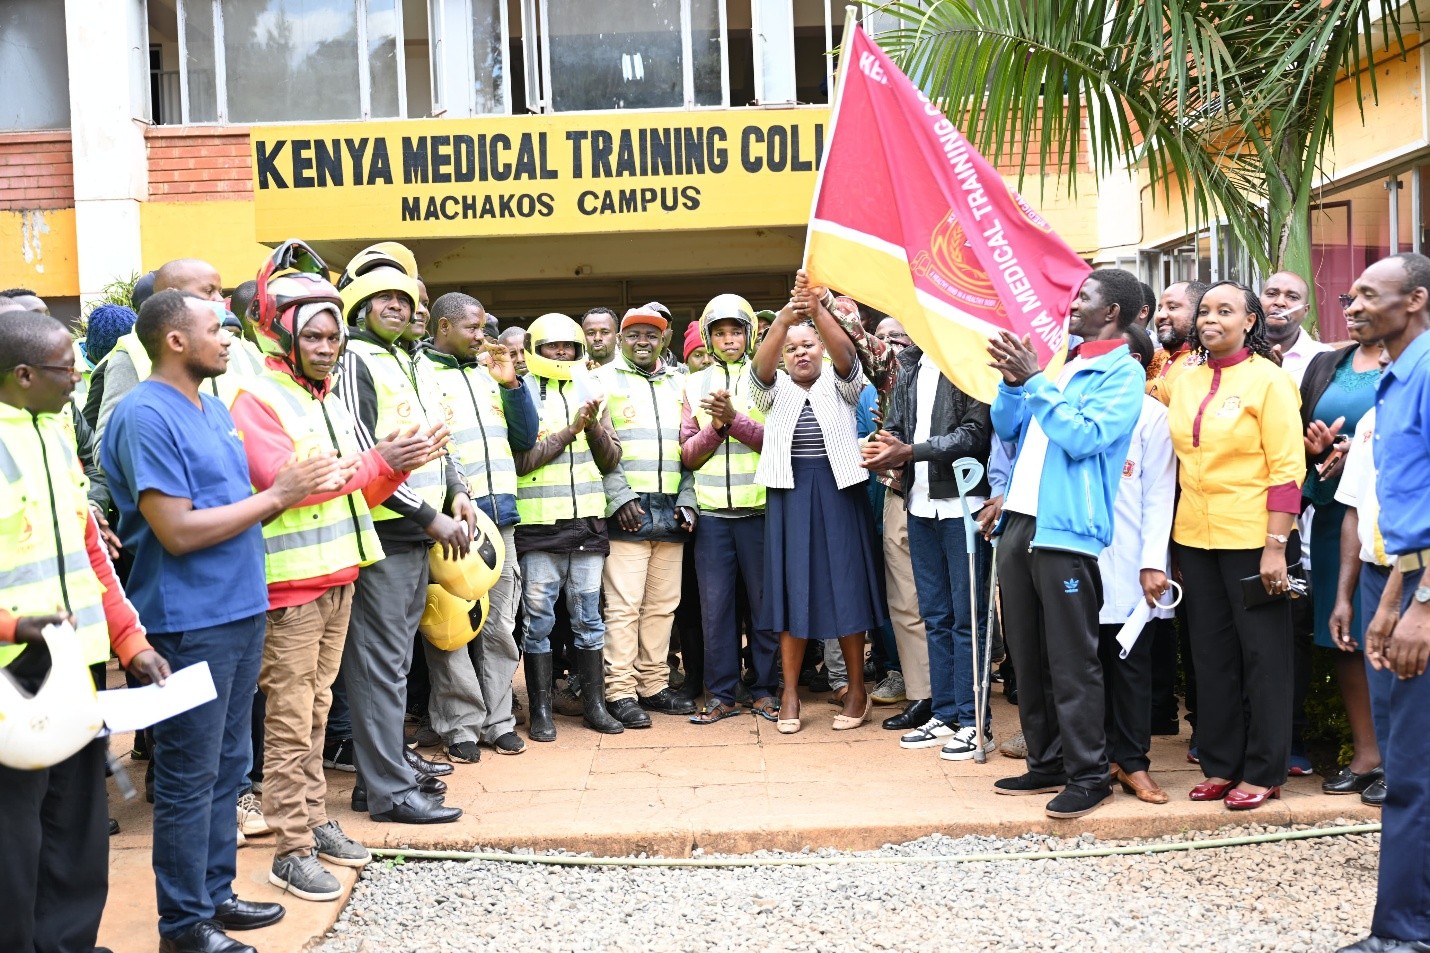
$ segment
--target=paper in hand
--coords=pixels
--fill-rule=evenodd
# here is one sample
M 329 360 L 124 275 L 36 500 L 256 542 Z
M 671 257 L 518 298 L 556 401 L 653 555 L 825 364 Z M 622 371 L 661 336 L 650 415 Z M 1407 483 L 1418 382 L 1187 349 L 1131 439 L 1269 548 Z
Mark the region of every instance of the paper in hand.
M 112 732 L 137 731 L 216 699 L 217 694 L 207 662 L 200 662 L 173 673 L 166 678 L 163 686 L 155 685 L 99 692 L 98 697 L 104 721 Z

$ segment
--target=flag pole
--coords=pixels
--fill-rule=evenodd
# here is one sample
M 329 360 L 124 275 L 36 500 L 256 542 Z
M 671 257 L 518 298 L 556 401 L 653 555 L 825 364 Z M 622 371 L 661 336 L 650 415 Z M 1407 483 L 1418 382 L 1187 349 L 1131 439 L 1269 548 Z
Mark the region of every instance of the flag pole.
M 801 261 L 801 268 L 807 268 L 810 239 L 809 223 L 813 220 L 822 187 L 822 182 L 842 100 L 847 71 L 846 69 L 849 46 L 858 21 L 858 7 L 852 3 L 845 6 L 846 14 L 841 44 L 842 47 L 835 74 L 835 89 L 823 154 L 820 158 L 815 187 L 811 199 L 810 210 L 806 227 L 806 239 Z

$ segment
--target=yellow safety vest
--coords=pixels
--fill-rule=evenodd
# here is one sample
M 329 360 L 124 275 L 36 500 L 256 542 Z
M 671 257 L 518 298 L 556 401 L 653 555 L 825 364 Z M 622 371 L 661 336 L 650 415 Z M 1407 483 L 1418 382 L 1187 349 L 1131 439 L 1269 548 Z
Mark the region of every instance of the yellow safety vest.
M 700 510 L 763 510 L 765 506 L 765 489 L 755 481 L 760 455 L 733 436 L 727 436 L 709 459 L 693 475 Z M 753 407 L 750 400 L 749 361 L 733 366 L 718 359 L 713 365 L 687 378 L 684 394 L 697 423 L 702 428 L 711 421 L 710 415 L 701 409 L 700 401 L 716 390 L 728 390 L 736 410 L 758 423 L 764 423 L 764 414 Z
M 378 440 L 414 424 L 425 431 L 445 417 L 445 411 L 435 407 L 430 413 L 420 395 L 424 384 L 432 383 L 424 372 L 421 384 L 412 358 L 399 348 L 389 348 L 364 340 L 350 338 L 346 347 L 349 360 L 355 355 L 367 365 L 375 390 L 378 417 L 372 438 Z M 440 512 L 446 499 L 445 458 L 440 457 L 410 474 L 404 485 Z M 380 504 L 372 510 L 373 519 L 378 522 L 398 518 L 402 515 Z
M 385 557 L 367 504 L 360 490 L 313 506 L 291 508 L 263 526 L 266 580 L 271 583 L 320 578 L 349 567 L 370 565 Z M 360 454 L 355 423 L 342 401 L 331 394 L 321 401 L 287 374 L 269 370 L 263 376 L 241 380 L 240 391 L 248 393 L 271 409 L 290 438 L 300 459 L 332 449 L 341 457 Z
M 265 373 L 264 357 L 257 347 L 246 339 L 236 335 L 230 347 L 228 368 L 224 374 L 207 381 L 210 392 L 230 408 L 241 387 L 242 380 Z M 147 379 L 152 371 L 152 362 L 135 332 L 131 331 L 118 339 L 110 353 L 120 350 L 129 356 L 134 366 L 139 382 Z M 109 361 L 109 354 L 103 360 Z
M 522 524 L 553 525 L 557 520 L 604 516 L 606 504 L 601 472 L 594 459 L 584 430 L 552 461 L 518 479 L 517 508 Z M 569 425 L 577 405 L 568 389 L 573 387 L 572 382 L 537 377 L 533 375 L 540 416 L 539 441 Z
M 0 604 L 14 616 L 47 615 L 65 611 L 74 615 L 87 664 L 106 662 L 111 650 L 103 602 L 104 590 L 89 561 L 84 539 L 88 518 L 87 483 L 65 424 L 68 408 L 58 414 L 33 415 L 28 411 L 0 402 Z M 24 650 L 24 645 L 0 646 L 0 665 L 7 665 Z
M 682 469 L 679 440 L 683 377 L 667 371 L 651 378 L 631 366 L 621 354 L 595 374 L 606 393 L 612 423 L 621 441 L 621 467 L 632 490 L 637 493 L 659 493 L 675 496 L 679 491 Z
M 460 367 L 450 363 L 451 356 L 427 350 L 425 367 L 445 412 L 455 451 L 473 493 L 485 493 L 491 500 L 492 511 L 496 512 L 495 495 L 517 495 L 517 478 L 515 464 L 508 441 L 508 432 L 500 386 L 483 367 Z

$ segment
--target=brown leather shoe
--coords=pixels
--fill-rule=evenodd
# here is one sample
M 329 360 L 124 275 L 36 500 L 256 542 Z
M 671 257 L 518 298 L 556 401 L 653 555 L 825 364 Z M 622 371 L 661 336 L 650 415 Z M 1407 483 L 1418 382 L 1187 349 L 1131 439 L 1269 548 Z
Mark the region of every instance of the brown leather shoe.
M 1137 799 L 1147 803 L 1156 804 L 1166 804 L 1170 799 L 1169 795 L 1145 772 L 1138 772 L 1130 774 L 1119 767 L 1113 777 L 1127 793 L 1134 795 Z

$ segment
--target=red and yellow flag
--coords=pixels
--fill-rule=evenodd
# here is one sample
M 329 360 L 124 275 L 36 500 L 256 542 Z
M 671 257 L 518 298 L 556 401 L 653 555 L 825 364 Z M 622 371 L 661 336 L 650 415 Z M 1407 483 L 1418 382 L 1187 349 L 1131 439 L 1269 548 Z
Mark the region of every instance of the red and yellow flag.
M 1044 369 L 1055 373 L 1064 359 L 1068 308 L 1091 269 L 1007 183 L 858 25 L 848 36 L 831 133 L 809 223 L 805 266 L 814 284 L 826 285 L 899 318 L 912 338 L 960 389 L 988 403 L 995 397 L 999 373 L 988 366 L 987 340 L 1001 330 L 1031 337 Z

